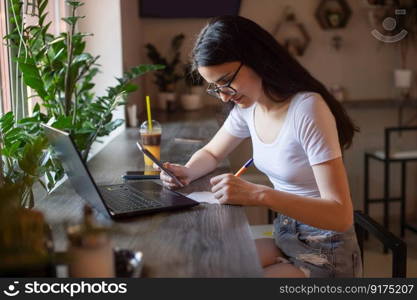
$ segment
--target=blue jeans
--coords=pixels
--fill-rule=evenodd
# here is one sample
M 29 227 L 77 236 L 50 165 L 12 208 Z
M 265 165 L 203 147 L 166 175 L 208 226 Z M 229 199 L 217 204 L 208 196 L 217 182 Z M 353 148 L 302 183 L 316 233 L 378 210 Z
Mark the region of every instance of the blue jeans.
M 320 278 L 339 277 L 362 277 L 362 264 L 360 251 L 353 225 L 347 232 L 339 232 L 320 229 L 304 224 L 282 214 L 278 214 L 278 216 L 274 221 L 274 236 L 275 242 L 284 254 L 287 261 L 297 267 L 308 277 Z

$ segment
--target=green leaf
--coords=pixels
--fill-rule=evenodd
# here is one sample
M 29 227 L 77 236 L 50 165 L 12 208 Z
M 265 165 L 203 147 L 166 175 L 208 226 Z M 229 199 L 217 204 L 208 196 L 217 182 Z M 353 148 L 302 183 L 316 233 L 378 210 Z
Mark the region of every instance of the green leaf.
M 137 85 L 132 83 L 129 83 L 125 85 L 124 90 L 125 92 L 130 93 L 135 91 L 139 88 L 138 87 Z
M 3 133 L 7 132 L 14 123 L 14 117 L 13 112 L 9 112 L 4 115 L 4 116 L 0 118 L 0 122 L 2 130 Z
M 84 49 L 85 51 L 86 44 L 85 42 L 80 40 L 81 41 L 77 41 L 75 38 L 74 40 L 74 44 L 75 42 L 74 49 L 74 55 L 78 55 L 82 53 L 83 53 Z
M 92 90 L 90 89 L 94 88 L 95 84 L 91 83 L 84 83 L 80 90 L 80 93 L 83 93 L 81 92 Z
M 43 90 L 43 81 L 37 77 L 30 77 L 24 74 L 24 81 L 26 85 L 27 85 L 36 91 L 38 91 L 38 93 L 40 95 L 38 96 L 45 97 L 46 95 L 46 94 Z M 41 92 L 39 92 L 39 91 L 43 91 Z
M 23 125 L 27 125 L 38 124 L 39 121 L 37 117 L 26 117 L 28 118 L 23 118 L 17 122 L 19 123 L 17 124 Z
M 39 17 L 39 21 L 38 21 L 40 26 L 43 26 L 45 20 L 47 16 L 47 14 L 44 14 Z
M 43 14 L 44 11 L 48 4 L 48 0 L 42 0 L 38 5 L 39 14 Z
M 26 173 L 32 176 L 36 177 L 39 175 L 38 172 L 39 165 L 43 150 L 47 148 L 47 140 L 42 137 L 38 137 L 31 143 L 26 144 L 23 150 L 23 156 L 21 160 L 19 160 L 19 167 Z
M 24 57 L 17 59 L 19 67 L 23 75 L 24 80 L 25 84 L 34 89 L 42 99 L 46 96 L 46 93 L 44 89 L 44 84 L 39 72 L 38 68 L 36 64 L 32 58 L 25 59 Z
M 65 40 L 65 37 L 60 36 L 47 44 L 52 45 L 62 41 Z
M 59 129 L 67 129 L 72 128 L 72 120 L 71 116 L 60 116 L 57 121 L 55 121 L 52 125 L 52 127 Z
M 69 5 L 75 8 L 79 7 L 85 4 L 79 1 L 68 1 L 70 0 L 66 1 L 68 5 Z
M 69 16 L 71 17 L 62 18 L 62 20 L 71 26 L 75 26 L 79 20 L 85 18 L 84 16 Z
M 15 154 L 20 147 L 22 142 L 18 141 L 13 144 L 12 144 L 8 150 L 8 156 L 14 157 L 15 155 Z
M 5 135 L 5 140 L 8 139 L 8 140 L 12 140 L 22 134 L 23 130 L 22 128 L 17 127 L 15 128 L 14 128 L 8 132 L 7 133 L 6 137 Z
M 52 61 L 54 62 L 60 58 L 60 57 L 63 53 L 65 49 L 66 48 L 62 48 L 60 49 L 59 49 L 57 53 L 53 56 Z
M 91 54 L 87 53 L 83 53 L 79 55 L 78 55 L 75 57 L 73 62 L 74 64 L 79 63 L 81 63 L 88 62 L 88 61 L 93 59 L 93 56 Z
M 38 70 L 36 65 L 23 62 L 23 60 L 19 59 L 18 60 L 20 69 L 24 74 L 25 75 L 29 77 L 34 77 L 38 76 Z
M 107 132 L 111 132 L 124 123 L 124 120 L 120 119 L 117 119 L 109 123 L 104 127 Z

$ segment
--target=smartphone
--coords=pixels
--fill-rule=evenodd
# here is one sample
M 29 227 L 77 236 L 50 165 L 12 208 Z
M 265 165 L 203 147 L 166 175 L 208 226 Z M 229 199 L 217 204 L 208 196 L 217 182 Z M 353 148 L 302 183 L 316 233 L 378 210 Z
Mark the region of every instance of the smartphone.
M 122 174 L 122 178 L 126 180 L 131 180 L 150 179 L 160 179 L 159 173 L 157 172 L 154 173 L 156 174 L 145 174 L 145 172 L 143 171 L 127 171 L 123 176 Z M 148 173 L 147 171 L 146 173 Z
M 176 182 L 180 187 L 184 187 L 184 185 L 173 173 L 163 166 L 162 162 L 161 162 L 150 152 L 140 143 L 138 141 L 136 144 L 140 151 L 141 151 L 158 166 L 162 170 Z

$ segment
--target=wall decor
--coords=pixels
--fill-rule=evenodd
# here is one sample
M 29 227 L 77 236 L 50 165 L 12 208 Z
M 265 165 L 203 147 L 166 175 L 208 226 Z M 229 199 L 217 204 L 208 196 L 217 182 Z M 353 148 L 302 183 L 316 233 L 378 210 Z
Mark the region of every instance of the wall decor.
M 342 36 L 338 35 L 336 35 L 331 38 L 331 46 L 337 51 L 339 51 L 341 48 L 343 43 L 343 39 Z
M 352 12 L 350 7 L 345 0 L 322 0 L 316 10 L 316 15 L 315 13 L 316 18 L 322 29 L 327 30 L 344 28 L 347 24 L 351 16 Z
M 287 49 L 289 53 L 295 56 L 302 56 L 305 52 L 310 43 L 311 39 L 303 24 L 297 21 L 295 14 L 290 6 L 284 9 L 283 17 L 278 23 L 273 33 L 276 39 Z

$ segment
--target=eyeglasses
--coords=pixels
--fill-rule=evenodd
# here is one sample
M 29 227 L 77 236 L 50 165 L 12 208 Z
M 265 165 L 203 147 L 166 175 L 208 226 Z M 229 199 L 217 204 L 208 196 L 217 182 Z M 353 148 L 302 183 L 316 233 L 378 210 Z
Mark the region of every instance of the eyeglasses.
M 233 96 L 237 94 L 238 93 L 235 89 L 230 86 L 235 78 L 236 78 L 238 73 L 243 65 L 243 63 L 241 63 L 238 68 L 234 73 L 232 77 L 227 84 L 219 86 L 213 83 L 210 83 L 206 91 L 208 94 L 219 99 L 221 99 L 221 93 L 229 96 Z

